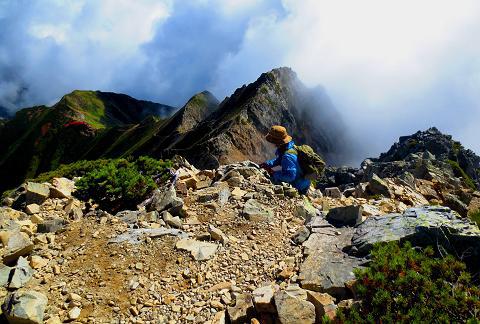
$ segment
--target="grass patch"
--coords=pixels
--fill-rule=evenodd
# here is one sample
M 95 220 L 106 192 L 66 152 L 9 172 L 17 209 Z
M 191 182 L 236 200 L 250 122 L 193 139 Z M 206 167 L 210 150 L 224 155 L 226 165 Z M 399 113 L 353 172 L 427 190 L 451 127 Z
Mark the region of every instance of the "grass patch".
M 480 209 L 478 210 L 477 210 L 469 214 L 468 217 L 473 221 L 480 227 Z
M 476 186 L 475 183 L 471 177 L 462 169 L 458 163 L 458 162 L 451 160 L 447 160 L 447 163 L 451 166 L 455 176 L 458 177 L 462 177 L 465 184 L 469 187 L 474 190 L 476 190 Z

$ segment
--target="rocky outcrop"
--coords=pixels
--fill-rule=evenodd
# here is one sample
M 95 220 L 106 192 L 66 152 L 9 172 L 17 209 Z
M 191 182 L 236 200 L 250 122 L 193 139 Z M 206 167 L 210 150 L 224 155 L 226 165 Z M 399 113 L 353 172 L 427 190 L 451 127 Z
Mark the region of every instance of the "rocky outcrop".
M 413 244 L 421 246 L 440 246 L 447 251 L 455 255 L 463 255 L 467 258 L 471 258 L 478 260 L 480 256 L 480 231 L 477 225 L 461 218 L 447 207 L 428 206 L 419 208 L 411 208 L 407 210 L 402 214 L 391 214 L 374 217 L 369 218 L 355 229 L 352 239 L 353 252 L 360 255 L 367 255 L 375 243 L 394 241 L 411 241 Z
M 155 154 L 166 153 L 170 150 L 185 156 L 196 165 L 205 168 L 215 168 L 222 164 L 230 163 L 249 159 L 258 162 L 262 162 L 273 154 L 274 148 L 271 144 L 267 143 L 264 137 L 269 128 L 273 125 L 278 124 L 284 125 L 297 142 L 310 145 L 330 162 L 341 162 L 348 152 L 345 132 L 342 126 L 341 119 L 322 89 L 307 89 L 298 79 L 295 73 L 290 68 L 279 68 L 263 74 L 254 82 L 236 90 L 232 96 L 227 98 L 221 103 L 219 108 L 201 123 L 186 134 L 165 152 L 165 145 L 161 146 L 156 141 L 146 144 L 145 149 Z

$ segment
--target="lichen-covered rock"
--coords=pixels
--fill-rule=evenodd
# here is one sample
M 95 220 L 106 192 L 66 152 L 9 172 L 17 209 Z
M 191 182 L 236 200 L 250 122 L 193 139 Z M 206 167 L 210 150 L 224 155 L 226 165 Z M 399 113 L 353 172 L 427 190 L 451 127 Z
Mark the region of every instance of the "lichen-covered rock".
M 367 188 L 370 193 L 370 194 L 374 195 L 378 194 L 390 198 L 392 195 L 388 186 L 387 183 L 375 174 L 373 174 L 370 180 Z
M 357 253 L 361 255 L 367 255 L 375 243 L 381 242 L 398 241 L 408 240 L 417 245 L 424 246 L 430 245 L 435 246 L 439 244 L 450 251 L 456 251 L 456 255 L 461 255 L 464 251 L 469 250 L 468 255 L 474 258 L 479 258 L 480 254 L 480 229 L 475 224 L 471 223 L 467 220 L 461 218 L 447 207 L 435 206 L 426 206 L 424 207 L 407 209 L 403 214 L 391 214 L 375 217 L 371 217 L 357 227 L 352 239 L 352 244 Z
M 305 220 L 305 223 L 309 223 L 317 214 L 317 209 L 312 205 L 308 199 L 303 199 L 300 203 L 295 206 L 294 215 Z
M 244 208 L 242 213 L 245 218 L 251 221 L 259 222 L 272 220 L 273 216 L 273 211 L 257 201 L 257 200 L 253 199 L 249 199 L 245 204 Z

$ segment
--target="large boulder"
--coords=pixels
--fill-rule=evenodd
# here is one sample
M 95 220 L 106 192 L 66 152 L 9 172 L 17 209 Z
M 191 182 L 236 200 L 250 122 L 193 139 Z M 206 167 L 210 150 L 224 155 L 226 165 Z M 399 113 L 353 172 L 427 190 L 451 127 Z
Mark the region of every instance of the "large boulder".
M 14 232 L 2 232 L 1 239 L 5 249 L 3 252 L 3 262 L 6 264 L 10 264 L 17 260 L 21 256 L 27 255 L 29 253 L 33 250 L 34 245 L 28 236 L 28 235 L 22 232 L 12 231 Z
M 363 207 L 361 206 L 350 205 L 350 206 L 339 207 L 330 209 L 327 215 L 327 219 L 332 223 L 339 225 L 347 225 L 354 226 L 361 222 L 362 216 Z
M 48 184 L 43 184 L 31 182 L 27 182 L 26 187 L 25 185 L 26 193 L 26 205 L 34 203 L 41 204 L 49 197 L 50 191 Z
M 416 245 L 423 246 L 436 246 L 440 245 L 448 251 L 453 252 L 457 255 L 461 255 L 468 250 L 468 255 L 476 259 L 480 258 L 480 229 L 474 224 L 465 219 L 460 218 L 456 213 L 451 211 L 449 207 L 435 206 L 426 206 L 424 207 L 407 209 L 403 214 L 390 214 L 368 218 L 368 219 L 357 227 L 352 238 L 353 251 L 360 255 L 365 255 L 369 253 L 375 243 L 381 242 L 398 241 L 403 241 L 407 240 Z
M 388 186 L 386 182 L 385 181 L 375 174 L 373 174 L 369 182 L 368 187 L 368 191 L 373 195 L 382 195 L 386 197 L 390 198 L 392 195 Z
M 9 294 L 6 298 L 4 303 L 1 308 L 9 323 L 28 324 L 39 324 L 43 323 L 44 314 L 48 299 L 44 294 L 34 291 L 17 291 Z

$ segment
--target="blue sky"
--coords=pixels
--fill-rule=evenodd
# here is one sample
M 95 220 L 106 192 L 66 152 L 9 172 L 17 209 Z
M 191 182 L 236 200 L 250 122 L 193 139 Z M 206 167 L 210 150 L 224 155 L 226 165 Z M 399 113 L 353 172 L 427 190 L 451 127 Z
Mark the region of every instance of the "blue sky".
M 348 129 L 358 140 L 362 157 L 373 156 L 387 149 L 400 136 L 434 126 L 462 141 L 465 146 L 479 153 L 480 143 L 477 129 L 480 119 L 480 2 L 476 0 L 401 0 L 301 0 L 103 0 L 0 0 L 0 105 L 13 111 L 19 108 L 39 104 L 51 104 L 73 89 L 93 89 L 123 92 L 135 97 L 180 106 L 193 94 L 206 89 L 211 91 L 221 100 L 243 84 L 252 82 L 263 72 L 279 66 L 291 66 L 308 86 L 322 85 L 343 117 Z

